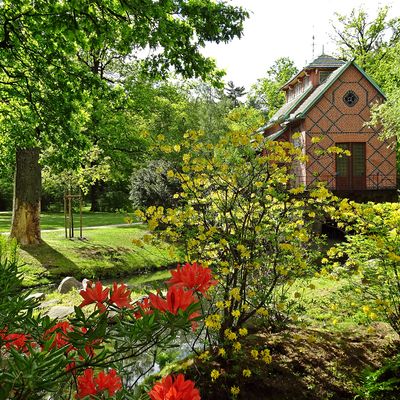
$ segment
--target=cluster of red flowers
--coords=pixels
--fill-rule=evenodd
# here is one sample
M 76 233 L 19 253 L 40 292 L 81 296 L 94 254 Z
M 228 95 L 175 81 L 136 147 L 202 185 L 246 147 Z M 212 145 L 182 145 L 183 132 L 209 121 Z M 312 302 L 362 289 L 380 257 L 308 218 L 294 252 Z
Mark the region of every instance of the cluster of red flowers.
M 195 292 L 199 292 L 204 295 L 209 288 L 218 283 L 212 276 L 211 270 L 200 265 L 195 262 L 192 264 L 186 263 L 182 268 L 178 266 L 177 270 L 171 272 L 172 277 L 166 282 L 169 286 L 169 288 L 165 299 L 158 294 L 150 294 L 149 298 L 152 307 L 163 312 L 167 311 L 175 315 L 181 310 L 184 311 L 192 304 L 198 301 L 194 294 Z
M 177 270 L 171 272 L 171 277 L 167 282 L 169 287 L 165 298 L 159 294 L 151 294 L 136 304 L 135 317 L 139 318 L 146 314 L 151 314 L 156 310 L 177 315 L 180 310 L 185 311 L 189 306 L 198 302 L 197 294 L 205 295 L 209 288 L 219 283 L 212 278 L 211 270 L 195 263 L 191 264 L 186 263 L 183 267 L 178 266 Z M 102 282 L 89 283 L 85 289 L 79 292 L 83 299 L 80 308 L 93 303 L 103 314 L 110 305 L 120 308 L 133 308 L 131 301 L 131 292 L 126 285 L 114 283 L 112 289 L 103 287 Z M 95 377 L 93 369 L 89 368 L 84 371 L 82 375 L 77 377 L 77 398 L 81 399 L 87 396 L 93 396 L 108 392 L 108 397 L 112 397 L 122 386 L 121 378 L 117 375 L 115 370 L 111 369 L 108 373 L 100 372 Z M 200 400 L 200 395 L 193 382 L 186 379 L 180 374 L 175 378 L 168 376 L 154 386 L 149 395 L 152 400 Z M 68 333 L 74 332 L 76 328 L 67 321 L 61 321 L 45 331 L 43 341 L 51 340 L 50 349 L 59 349 L 65 347 L 65 355 L 70 357 L 71 362 L 67 366 L 67 371 L 74 370 L 75 362 L 72 351 L 77 349 L 69 342 Z M 0 332 L 0 338 L 7 349 L 13 348 L 28 354 L 30 348 L 37 346 L 30 336 L 22 333 L 9 333 L 5 329 Z M 94 355 L 93 342 L 85 345 L 85 350 L 90 357 Z M 189 317 L 190 321 L 200 314 L 194 311 Z M 87 329 L 81 328 L 80 333 L 85 334 Z
M 178 265 L 177 270 L 171 272 L 172 277 L 167 282 L 167 284 L 181 287 L 202 293 L 204 295 L 208 290 L 212 286 L 216 285 L 219 282 L 215 280 L 214 281 L 211 270 L 200 265 L 195 262 L 191 264 L 187 263 L 182 267 Z
M 95 304 L 100 311 L 101 312 L 106 312 L 106 304 L 112 304 L 119 308 L 132 308 L 130 294 L 131 296 L 131 292 L 124 283 L 119 285 L 114 282 L 113 287 L 111 291 L 111 295 L 109 297 L 110 289 L 108 288 L 103 288 L 102 283 L 98 281 L 94 286 L 92 282 L 89 281 L 87 285 L 86 289 L 80 291 L 80 294 L 84 299 L 80 305 L 80 308 L 90 304 Z
M 0 338 L 5 344 L 6 349 L 8 350 L 11 348 L 27 353 L 29 352 L 28 347 L 28 343 L 32 347 L 36 347 L 36 343 L 32 341 L 31 336 L 21 333 L 11 333 L 7 334 L 7 330 L 6 329 L 0 332 Z
M 185 380 L 184 375 L 180 373 L 175 379 L 170 375 L 162 379 L 161 382 L 156 383 L 150 392 L 148 393 L 151 399 L 152 400 L 201 400 L 200 394 L 198 389 L 194 387 L 194 382 L 190 380 Z
M 122 388 L 121 378 L 119 377 L 114 369 L 112 369 L 107 373 L 101 371 L 95 378 L 94 374 L 93 369 L 89 368 L 84 371 L 83 375 L 77 378 L 77 391 L 76 398 L 81 399 L 87 396 L 98 395 L 106 391 L 108 392 L 108 396 L 110 397 L 114 396 L 115 393 Z

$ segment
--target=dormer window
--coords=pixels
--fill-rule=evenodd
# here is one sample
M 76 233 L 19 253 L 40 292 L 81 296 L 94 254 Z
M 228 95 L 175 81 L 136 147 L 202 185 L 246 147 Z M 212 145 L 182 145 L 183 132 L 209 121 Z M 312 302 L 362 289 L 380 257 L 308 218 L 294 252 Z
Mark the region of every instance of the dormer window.
M 320 84 L 324 83 L 327 80 L 330 75 L 332 71 L 320 71 Z

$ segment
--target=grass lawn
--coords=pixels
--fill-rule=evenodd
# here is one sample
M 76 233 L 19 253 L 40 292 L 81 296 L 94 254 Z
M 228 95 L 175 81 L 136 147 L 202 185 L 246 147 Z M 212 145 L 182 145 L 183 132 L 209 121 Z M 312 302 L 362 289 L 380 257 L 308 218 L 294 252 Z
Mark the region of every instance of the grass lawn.
M 96 213 L 85 211 L 83 214 L 83 227 L 119 224 L 125 223 L 126 214 L 118 213 L 108 213 L 100 212 Z M 64 213 L 41 213 L 41 227 L 43 230 L 64 228 Z M 12 211 L 7 211 L 5 212 L 0 212 L 0 232 L 7 232 L 10 231 Z M 74 220 L 75 228 L 79 228 L 79 214 L 74 214 Z
M 151 271 L 156 270 L 160 267 L 175 264 L 178 256 L 173 254 L 173 248 L 165 244 L 160 248 L 149 244 L 139 247 L 132 243 L 132 239 L 140 239 L 147 232 L 145 227 L 141 225 L 129 225 L 120 227 L 110 227 L 99 229 L 92 229 L 84 231 L 85 240 L 71 240 L 65 239 L 63 231 L 46 232 L 42 233 L 43 244 L 38 246 L 26 246 L 21 248 L 21 255 L 26 264 L 22 269 L 24 276 L 24 284 L 29 286 L 54 282 L 58 283 L 64 276 L 73 276 L 77 278 L 121 280 L 120 277 L 137 274 L 142 274 L 144 269 Z M 143 277 L 137 277 L 138 284 L 143 284 Z

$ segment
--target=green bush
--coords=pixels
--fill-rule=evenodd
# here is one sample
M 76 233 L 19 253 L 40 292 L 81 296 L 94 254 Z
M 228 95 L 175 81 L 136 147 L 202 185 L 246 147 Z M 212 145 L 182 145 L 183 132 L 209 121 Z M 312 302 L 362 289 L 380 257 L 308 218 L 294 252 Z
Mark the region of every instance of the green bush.
M 376 400 L 396 400 L 400 398 L 400 355 L 397 356 L 387 361 L 380 369 L 373 371 L 367 371 L 363 378 L 363 386 L 359 389 L 359 393 L 355 399 Z
M 163 160 L 152 160 L 145 167 L 138 170 L 133 173 L 131 181 L 131 198 L 134 208 L 140 208 L 152 206 L 174 207 L 177 203 L 173 196 L 180 190 L 180 185 L 178 180 L 168 178 L 167 173 L 172 167 L 171 163 Z

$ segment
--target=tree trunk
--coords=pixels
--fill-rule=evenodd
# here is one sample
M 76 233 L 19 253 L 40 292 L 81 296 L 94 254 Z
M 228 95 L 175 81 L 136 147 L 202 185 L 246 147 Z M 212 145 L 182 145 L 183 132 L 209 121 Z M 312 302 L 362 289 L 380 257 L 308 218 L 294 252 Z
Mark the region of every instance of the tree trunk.
M 20 244 L 25 245 L 39 244 L 41 242 L 40 223 L 40 209 L 41 187 L 41 169 L 39 163 L 39 148 L 33 148 L 31 149 L 18 149 L 16 153 L 16 167 L 14 183 L 13 211 L 11 232 L 10 236 L 16 239 Z
M 104 183 L 100 181 L 101 182 L 98 181 L 94 183 L 94 184 L 90 186 L 90 190 L 89 194 L 91 206 L 90 211 L 93 212 L 97 212 L 102 211 L 100 204 L 99 199 L 101 195 L 104 191 Z

